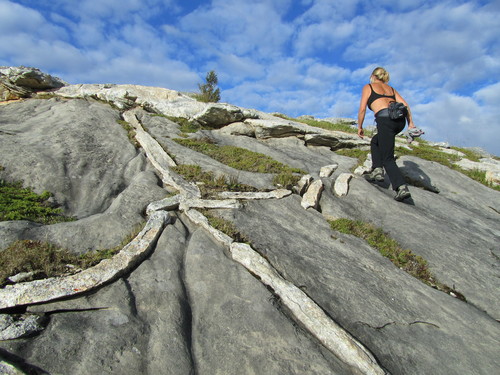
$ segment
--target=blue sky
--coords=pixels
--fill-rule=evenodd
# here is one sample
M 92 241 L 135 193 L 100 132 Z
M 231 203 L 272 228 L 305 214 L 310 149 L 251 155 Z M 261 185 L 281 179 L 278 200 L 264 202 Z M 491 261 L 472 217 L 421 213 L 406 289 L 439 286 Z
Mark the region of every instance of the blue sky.
M 0 0 L 0 66 L 33 66 L 71 83 L 126 83 L 163 87 L 180 91 L 196 91 L 209 69 L 217 72 L 223 101 L 243 107 L 286 114 L 290 116 L 312 115 L 318 118 L 333 117 L 356 117 L 362 86 L 367 83 L 371 72 L 377 66 L 384 66 L 391 74 L 391 83 L 410 104 L 416 125 L 426 131 L 426 140 L 445 141 L 455 146 L 480 147 L 500 156 L 500 0 L 485 1 L 387 0 L 218 0 L 200 1 L 166 0 Z M 370 112 L 364 124 L 371 125 L 374 119 Z

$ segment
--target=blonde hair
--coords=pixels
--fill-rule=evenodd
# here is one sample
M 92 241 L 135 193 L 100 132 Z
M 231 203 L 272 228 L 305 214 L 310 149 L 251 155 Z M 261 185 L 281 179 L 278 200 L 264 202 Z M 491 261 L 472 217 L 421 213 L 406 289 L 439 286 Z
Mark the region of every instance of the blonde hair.
M 378 67 L 372 72 L 372 76 L 374 76 L 380 80 L 385 83 L 389 82 L 390 77 L 388 72 L 383 68 L 382 67 Z

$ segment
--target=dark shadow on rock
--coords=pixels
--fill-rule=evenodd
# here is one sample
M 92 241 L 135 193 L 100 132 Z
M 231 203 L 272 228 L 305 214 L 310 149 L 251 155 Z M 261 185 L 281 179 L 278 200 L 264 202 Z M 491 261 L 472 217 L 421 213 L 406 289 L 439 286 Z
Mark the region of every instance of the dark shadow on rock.
M 29 364 L 22 358 L 14 354 L 13 354 L 2 348 L 0 348 L 0 359 L 22 371 L 26 374 L 33 375 L 49 375 L 49 372 L 42 369 L 33 365 Z
M 402 203 L 410 205 L 415 206 L 415 203 L 412 197 L 408 197 L 410 198 L 407 198 L 400 202 Z
M 400 170 L 404 177 L 407 183 L 413 186 L 418 187 L 431 192 L 438 193 L 440 192 L 438 188 L 432 184 L 431 180 L 420 168 L 416 162 L 405 160 L 404 162 L 404 166 L 400 168 Z
M 366 181 L 370 182 L 370 183 L 378 186 L 385 189 L 389 189 L 391 184 L 390 185 L 390 181 L 387 175 L 385 176 L 385 180 L 383 181 L 379 181 L 371 180 L 368 175 L 363 175 Z

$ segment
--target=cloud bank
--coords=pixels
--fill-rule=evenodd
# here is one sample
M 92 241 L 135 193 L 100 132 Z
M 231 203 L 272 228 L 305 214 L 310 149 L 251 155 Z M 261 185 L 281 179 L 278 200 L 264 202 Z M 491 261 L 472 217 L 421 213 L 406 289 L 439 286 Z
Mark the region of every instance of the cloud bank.
M 129 83 L 164 87 L 181 91 L 195 91 L 207 72 L 213 69 L 217 72 L 223 100 L 239 106 L 296 116 L 308 114 L 318 117 L 356 117 L 361 89 L 376 66 L 384 66 L 391 74 L 391 83 L 410 104 L 417 125 L 425 130 L 427 140 L 446 141 L 455 146 L 480 146 L 499 156 L 500 80 L 500 1 L 459 1 L 404 0 L 396 2 L 385 0 L 258 0 L 251 2 L 240 0 L 185 1 L 176 0 L 82 0 L 75 2 L 60 0 L 17 1 L 0 0 L 0 65 L 34 66 L 72 83 Z

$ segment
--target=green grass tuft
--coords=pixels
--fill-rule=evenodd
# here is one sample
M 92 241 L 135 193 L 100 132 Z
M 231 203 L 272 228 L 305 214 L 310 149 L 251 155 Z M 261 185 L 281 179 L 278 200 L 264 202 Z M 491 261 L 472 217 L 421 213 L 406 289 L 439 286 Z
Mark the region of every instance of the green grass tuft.
M 258 153 L 234 146 L 219 146 L 210 142 L 205 140 L 183 139 L 175 139 L 176 142 L 184 146 L 206 155 L 224 164 L 236 169 L 252 172 L 263 173 L 280 173 L 285 172 L 306 174 L 298 168 L 292 168 L 281 163 L 264 154 Z
M 225 219 L 212 215 L 209 210 L 203 209 L 199 211 L 207 218 L 210 225 L 214 228 L 222 232 L 230 237 L 237 242 L 248 243 L 247 237 L 239 231 L 233 223 Z
M 381 255 L 388 258 L 394 265 L 430 286 L 449 294 L 451 293 L 464 300 L 466 300 L 462 295 L 436 280 L 429 270 L 427 261 L 418 255 L 413 254 L 411 250 L 404 249 L 393 239 L 380 229 L 368 223 L 343 218 L 329 221 L 331 228 L 336 231 L 347 234 L 350 234 L 363 239 L 371 246 L 379 251 Z
M 179 165 L 172 168 L 175 172 L 183 176 L 187 180 L 191 182 L 197 183 L 204 198 L 213 197 L 215 193 L 225 191 L 234 191 L 251 192 L 258 191 L 254 187 L 238 183 L 235 177 L 228 178 L 225 176 L 217 176 L 212 172 L 203 171 L 201 167 L 196 165 Z
M 136 131 L 132 125 L 126 121 L 124 120 L 117 120 L 117 123 L 121 125 L 127 133 L 127 135 L 129 139 L 136 148 L 140 148 L 140 143 L 136 140 L 135 135 L 136 137 Z
M 91 251 L 81 255 L 72 254 L 68 250 L 47 242 L 40 241 L 26 240 L 16 241 L 4 250 L 0 251 L 0 287 L 5 286 L 8 282 L 7 278 L 22 272 L 33 272 L 34 274 L 31 279 L 40 279 L 77 273 L 79 270 L 89 268 L 97 264 L 104 259 L 108 259 L 117 253 L 136 236 L 144 226 L 144 222 L 135 228 L 133 232 L 124 238 L 120 245 L 110 249 L 102 249 Z

